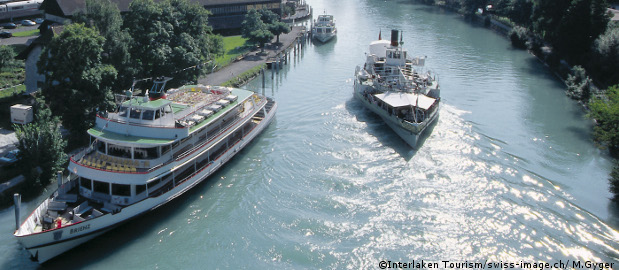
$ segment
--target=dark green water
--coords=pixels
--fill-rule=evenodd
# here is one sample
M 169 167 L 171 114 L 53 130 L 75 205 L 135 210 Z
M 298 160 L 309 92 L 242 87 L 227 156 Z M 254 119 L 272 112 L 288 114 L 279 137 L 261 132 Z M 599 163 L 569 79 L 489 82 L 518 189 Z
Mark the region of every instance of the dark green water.
M 618 212 L 610 202 L 607 181 L 611 163 L 605 152 L 596 149 L 590 140 L 591 124 L 577 105 L 565 96 L 562 84 L 535 59 L 524 51 L 514 50 L 506 39 L 487 29 L 467 22 L 456 14 L 409 1 L 341 0 L 314 0 L 309 2 L 317 13 L 327 12 L 335 15 L 339 30 L 337 39 L 325 44 L 311 44 L 298 56 L 262 90 L 260 81 L 255 81 L 246 87 L 273 96 L 279 103 L 276 120 L 257 140 L 205 183 L 162 209 L 127 224 L 52 261 L 47 267 L 73 266 L 94 269 L 212 269 L 218 268 L 278 269 L 377 269 L 381 260 L 439 262 L 447 260 L 454 262 L 529 262 L 590 261 L 614 263 L 619 269 Z M 440 75 L 443 100 L 439 120 L 418 151 L 413 151 L 384 124 L 352 98 L 353 74 L 355 67 L 363 63 L 368 43 L 378 38 L 379 29 L 386 39 L 391 28 L 402 29 L 404 45 L 414 55 L 428 55 L 427 67 Z M 13 237 L 13 208 L 0 212 L 0 268 L 35 268 Z M 23 219 L 35 206 L 34 202 L 24 204 Z

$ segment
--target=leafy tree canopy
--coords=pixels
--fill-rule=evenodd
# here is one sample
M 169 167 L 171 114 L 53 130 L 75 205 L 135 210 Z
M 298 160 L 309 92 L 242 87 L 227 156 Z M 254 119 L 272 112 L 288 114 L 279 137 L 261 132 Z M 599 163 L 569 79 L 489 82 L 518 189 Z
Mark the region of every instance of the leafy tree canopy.
M 612 154 L 616 157 L 619 153 L 619 85 L 615 85 L 607 90 L 607 95 L 608 99 L 606 100 L 599 98 L 590 103 L 590 111 L 589 116 L 597 121 L 597 125 L 594 128 L 594 132 L 595 140 L 600 143 L 607 146 Z
M 48 102 L 53 113 L 62 116 L 64 125 L 79 139 L 83 132 L 94 124 L 95 115 L 98 110 L 105 110 L 110 108 L 112 98 L 111 91 L 111 85 L 115 81 L 117 72 L 113 66 L 104 64 L 100 61 L 105 39 L 99 35 L 95 29 L 87 27 L 83 24 L 71 24 L 66 26 L 63 32 L 56 36 L 52 40 L 44 50 L 38 63 L 38 69 L 46 75 L 45 87 L 42 92 Z
M 164 76 L 171 76 L 175 78 L 175 84 L 181 84 L 196 81 L 200 73 L 199 69 L 176 73 L 182 69 L 193 66 L 197 66 L 210 60 L 223 51 L 222 40 L 211 33 L 212 29 L 208 24 L 208 11 L 196 3 L 191 3 L 186 0 L 168 0 L 155 3 L 151 0 L 134 0 L 130 6 L 130 14 L 125 18 L 124 28 L 128 30 L 134 41 L 131 51 L 134 60 L 134 67 L 137 72 L 137 76 L 142 78 Z
M 86 8 L 76 13 L 73 17 L 73 22 L 82 23 L 89 27 L 94 28 L 105 38 L 102 55 L 102 62 L 114 66 L 118 72 L 117 80 L 113 81 L 112 91 L 119 92 L 131 85 L 132 80 L 135 75 L 136 71 L 131 64 L 130 48 L 133 43 L 130 33 L 126 29 L 122 29 L 123 21 L 117 5 L 109 0 L 86 0 Z
M 58 171 L 62 170 L 64 164 L 68 156 L 63 152 L 67 142 L 62 138 L 59 127 L 60 121 L 59 117 L 53 117 L 50 109 L 46 107 L 43 99 L 38 99 L 34 108 L 34 122 L 24 125 L 15 125 L 16 135 L 18 139 L 18 148 L 20 151 L 18 155 L 18 165 L 26 179 L 26 186 L 25 190 L 27 195 L 33 195 L 48 185 Z
M 15 55 L 16 55 L 14 51 L 11 47 L 6 45 L 2 45 L 1 47 L 0 45 L 0 69 L 2 69 L 8 66 L 12 63 L 13 63 Z

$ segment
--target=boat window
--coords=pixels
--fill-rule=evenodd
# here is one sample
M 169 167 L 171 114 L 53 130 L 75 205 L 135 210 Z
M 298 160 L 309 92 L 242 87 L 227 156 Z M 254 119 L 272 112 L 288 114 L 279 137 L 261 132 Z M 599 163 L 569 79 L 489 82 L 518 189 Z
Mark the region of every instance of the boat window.
M 97 147 L 98 151 L 105 154 L 106 152 L 106 146 L 105 142 L 101 141 L 98 141 L 97 143 Z
M 128 108 L 123 106 L 122 106 L 119 111 L 119 116 L 124 117 L 128 116 L 127 115 Z
M 159 109 L 155 111 L 155 114 L 154 119 L 159 119 L 161 115 L 162 114 L 160 109 Z
M 134 158 L 137 159 L 154 159 L 159 157 L 158 154 L 157 147 L 154 147 L 150 148 L 135 148 Z
M 182 139 L 181 138 L 181 142 L 179 143 L 183 144 L 192 138 L 193 134 L 191 135 L 189 135 L 189 136 Z
M 93 181 L 93 191 L 105 194 L 109 194 L 109 183 L 105 182 L 97 181 Z
M 161 182 L 161 178 L 158 178 L 152 181 L 147 183 L 148 189 L 151 189 L 152 188 Z
M 130 113 L 130 118 L 138 119 L 140 118 L 141 110 L 137 108 L 131 108 Z
M 153 120 L 154 112 L 153 110 L 147 110 L 143 112 L 142 117 L 143 120 Z
M 162 155 L 167 153 L 171 150 L 171 146 L 169 145 L 165 145 L 163 146 L 162 147 Z
M 122 184 L 114 184 L 113 182 L 112 187 L 112 195 L 117 196 L 125 196 L 127 197 L 131 196 L 130 185 Z
M 186 166 L 178 170 L 181 172 L 179 173 L 175 176 L 176 182 L 177 185 L 185 180 L 195 172 L 194 164 L 192 163 L 186 165 L 184 165 Z
M 142 193 L 146 190 L 146 185 L 136 185 L 135 187 L 136 191 L 136 195 L 138 195 Z
M 90 190 L 92 190 L 92 180 L 87 178 L 81 177 L 80 180 L 80 186 Z
M 160 182 L 166 183 L 171 181 L 173 177 L 173 174 L 171 173 L 167 174 L 166 176 L 162 177 L 162 181 Z
M 127 147 L 110 144 L 108 144 L 108 155 L 119 157 L 127 158 L 131 158 L 131 148 Z

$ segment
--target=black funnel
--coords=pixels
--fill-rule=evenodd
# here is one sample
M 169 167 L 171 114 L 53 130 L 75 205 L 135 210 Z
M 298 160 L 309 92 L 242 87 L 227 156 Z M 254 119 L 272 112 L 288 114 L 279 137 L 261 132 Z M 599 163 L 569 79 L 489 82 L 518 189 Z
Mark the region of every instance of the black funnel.
M 394 29 L 392 29 L 391 32 L 391 46 L 397 47 L 398 45 L 398 34 L 399 34 L 398 30 Z

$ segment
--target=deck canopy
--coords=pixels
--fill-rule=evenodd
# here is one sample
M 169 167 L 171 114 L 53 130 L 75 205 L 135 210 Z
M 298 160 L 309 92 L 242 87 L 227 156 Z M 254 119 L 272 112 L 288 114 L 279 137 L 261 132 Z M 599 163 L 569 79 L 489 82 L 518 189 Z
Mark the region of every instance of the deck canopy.
M 390 106 L 395 108 L 400 107 L 416 106 L 424 110 L 427 110 L 435 103 L 436 99 L 423 95 L 401 92 L 388 92 L 380 94 L 376 94 L 375 97 L 381 100 Z
M 176 139 L 163 139 L 125 135 L 98 128 L 92 128 L 87 131 L 89 135 L 90 135 L 99 139 L 106 142 L 129 147 L 134 146 L 144 147 L 149 146 L 156 146 L 165 145 L 173 143 Z

